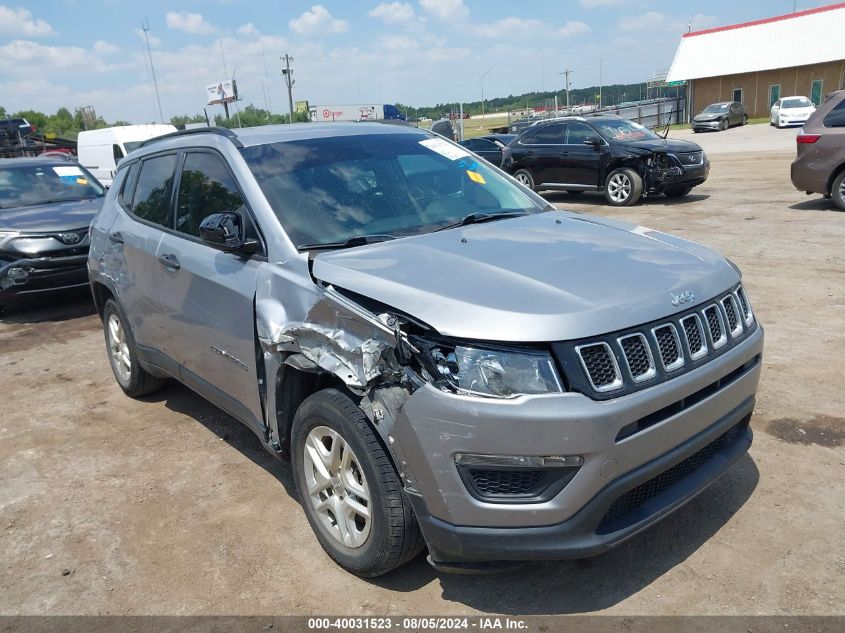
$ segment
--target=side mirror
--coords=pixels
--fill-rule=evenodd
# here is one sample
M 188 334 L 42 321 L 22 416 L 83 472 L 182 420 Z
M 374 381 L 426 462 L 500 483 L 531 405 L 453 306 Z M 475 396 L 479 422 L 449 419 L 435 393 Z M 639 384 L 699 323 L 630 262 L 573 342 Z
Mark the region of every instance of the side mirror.
M 242 220 L 238 214 L 229 212 L 210 214 L 202 220 L 199 229 L 202 241 L 220 250 L 229 251 L 249 250 L 249 247 L 254 246 L 256 242 L 246 240 Z
M 597 149 L 602 145 L 602 141 L 599 137 L 595 136 L 590 136 L 583 141 L 584 144 L 592 146 Z

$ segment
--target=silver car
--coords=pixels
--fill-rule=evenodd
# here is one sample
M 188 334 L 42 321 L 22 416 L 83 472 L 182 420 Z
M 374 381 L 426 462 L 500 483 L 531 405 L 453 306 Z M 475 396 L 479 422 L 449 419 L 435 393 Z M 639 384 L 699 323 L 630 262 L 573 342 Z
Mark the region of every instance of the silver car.
M 168 377 L 180 381 L 251 428 L 267 450 L 291 463 L 300 502 L 322 547 L 343 568 L 362 576 L 380 576 L 427 549 L 430 563 L 443 570 L 464 570 L 528 560 L 587 557 L 603 552 L 643 530 L 699 494 L 748 449 L 764 339 L 736 266 L 708 248 L 644 227 L 559 210 L 468 150 L 428 131 L 373 123 L 325 123 L 224 130 L 212 128 L 182 132 L 149 141 L 122 162 L 91 232 L 90 279 L 114 376 L 132 398 L 153 392 Z

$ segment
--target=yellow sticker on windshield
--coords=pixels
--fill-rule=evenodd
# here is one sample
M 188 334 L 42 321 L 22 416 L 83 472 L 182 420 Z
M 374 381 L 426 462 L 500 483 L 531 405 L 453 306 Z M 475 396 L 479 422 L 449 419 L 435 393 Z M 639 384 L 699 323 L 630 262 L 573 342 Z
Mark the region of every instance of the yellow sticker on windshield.
M 486 184 L 484 177 L 480 173 L 468 170 L 467 169 L 467 174 L 472 181 L 481 184 Z
M 86 185 L 88 184 L 88 180 L 85 178 L 77 178 L 76 181 L 77 184 L 82 185 Z

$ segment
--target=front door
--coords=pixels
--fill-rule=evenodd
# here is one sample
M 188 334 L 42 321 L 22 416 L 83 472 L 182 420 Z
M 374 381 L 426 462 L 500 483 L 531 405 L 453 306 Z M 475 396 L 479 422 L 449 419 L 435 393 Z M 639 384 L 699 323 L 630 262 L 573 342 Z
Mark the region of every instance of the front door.
M 163 341 L 165 353 L 178 363 L 185 383 L 225 410 L 259 430 L 263 417 L 259 394 L 255 330 L 254 301 L 259 260 L 248 256 L 220 251 L 202 242 L 199 237 L 199 225 L 204 217 L 217 212 L 237 212 L 251 228 L 252 223 L 244 203 L 244 199 L 223 157 L 211 150 L 186 153 L 178 182 L 174 228 L 176 232 L 166 234 L 158 251 L 164 274 L 161 289 L 161 297 L 166 319 L 166 331 Z
M 560 183 L 576 185 L 580 188 L 588 189 L 597 187 L 601 153 L 601 147 L 586 144 L 585 141 L 592 138 L 600 138 L 598 134 L 586 124 L 575 121 L 571 121 L 567 124 Z

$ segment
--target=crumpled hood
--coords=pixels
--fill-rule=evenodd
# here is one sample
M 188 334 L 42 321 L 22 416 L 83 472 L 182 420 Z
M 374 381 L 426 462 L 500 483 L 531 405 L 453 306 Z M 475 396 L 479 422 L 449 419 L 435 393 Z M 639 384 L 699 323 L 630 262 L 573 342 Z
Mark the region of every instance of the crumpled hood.
M 693 122 L 709 122 L 718 120 L 727 115 L 723 114 L 711 114 L 700 114 L 693 117 Z
M 671 295 L 691 291 L 696 305 L 726 290 L 739 280 L 738 273 L 721 255 L 700 245 L 646 228 L 597 217 L 555 211 L 428 234 L 344 250 L 317 254 L 312 265 L 315 278 L 379 301 L 429 324 L 443 335 L 492 341 L 543 342 L 574 339 L 605 333 L 657 319 L 691 307 L 690 302 L 673 307 Z
M 19 231 L 23 233 L 46 233 L 73 230 L 87 228 L 103 203 L 104 197 L 73 201 L 61 202 L 7 209 L 0 209 L 0 230 L 8 230 Z

